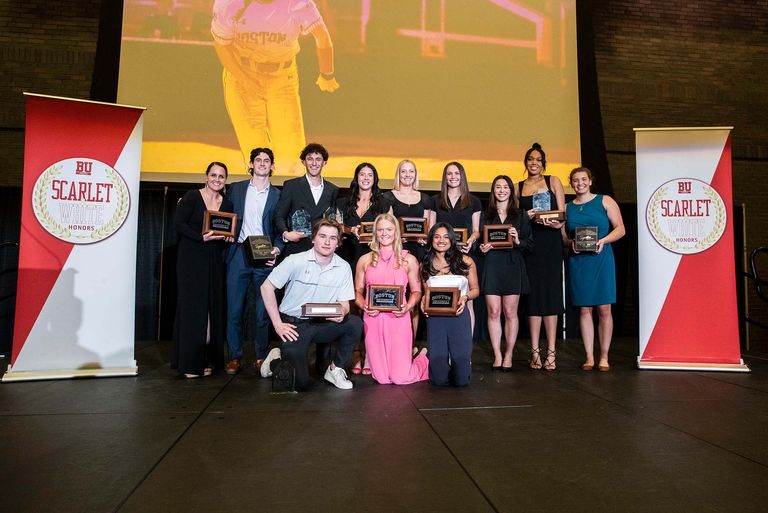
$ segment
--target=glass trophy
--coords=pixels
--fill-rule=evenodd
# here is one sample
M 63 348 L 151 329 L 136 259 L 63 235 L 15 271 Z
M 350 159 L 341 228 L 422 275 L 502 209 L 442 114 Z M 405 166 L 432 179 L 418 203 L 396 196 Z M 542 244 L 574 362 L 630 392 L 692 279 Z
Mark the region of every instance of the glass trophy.
M 300 232 L 307 236 L 310 236 L 312 232 L 312 226 L 311 217 L 307 211 L 303 208 L 295 211 L 291 216 L 291 227 L 292 231 Z
M 540 211 L 547 211 L 551 210 L 551 201 L 549 191 L 536 192 L 532 197 L 532 206 L 533 210 Z

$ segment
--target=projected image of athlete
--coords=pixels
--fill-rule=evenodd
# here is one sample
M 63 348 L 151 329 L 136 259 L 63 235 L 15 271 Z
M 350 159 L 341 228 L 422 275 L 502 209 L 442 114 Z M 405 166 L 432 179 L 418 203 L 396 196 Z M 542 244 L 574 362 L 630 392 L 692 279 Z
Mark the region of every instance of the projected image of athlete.
M 316 43 L 319 73 L 316 84 L 323 92 L 334 92 L 340 87 L 334 76 L 334 58 L 332 41 L 322 17 L 313 0 L 215 0 L 211 28 L 217 54 L 223 66 L 223 80 L 225 104 L 246 162 L 251 148 L 258 146 L 271 147 L 285 163 L 280 171 L 285 174 L 301 174 L 303 170 L 298 161 L 289 161 L 288 157 L 298 155 L 306 144 L 299 90 L 298 72 L 295 58 L 300 49 L 298 38 L 311 33 Z

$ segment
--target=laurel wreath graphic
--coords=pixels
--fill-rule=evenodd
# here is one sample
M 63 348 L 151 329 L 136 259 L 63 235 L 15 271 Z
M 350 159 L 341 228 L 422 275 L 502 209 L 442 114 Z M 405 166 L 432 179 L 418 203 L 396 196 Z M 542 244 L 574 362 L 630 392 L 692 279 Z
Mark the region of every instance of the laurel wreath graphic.
M 61 173 L 62 165 L 55 165 L 46 169 L 41 178 L 37 183 L 33 193 L 33 207 L 38 220 L 45 229 L 53 235 L 61 239 L 66 239 L 71 238 L 71 233 L 67 228 L 60 225 L 51 215 L 48 209 L 46 198 L 47 192 L 53 179 Z
M 715 224 L 707 237 L 697 242 L 695 248 L 703 251 L 704 250 L 714 245 L 723 233 L 726 221 L 726 216 L 725 207 L 721 199 L 714 189 L 708 187 L 704 192 L 711 200 L 716 209 L 715 218 Z
M 112 168 L 105 168 L 105 172 L 111 183 L 112 183 L 117 194 L 117 205 L 114 213 L 111 219 L 99 228 L 90 233 L 91 239 L 99 240 L 109 235 L 115 231 L 121 226 L 127 214 L 129 204 L 127 188 L 124 185 L 120 176 Z
M 663 232 L 658 219 L 655 214 L 658 210 L 661 201 L 666 195 L 668 191 L 668 187 L 662 187 L 657 192 L 648 206 L 646 218 L 650 230 L 655 239 L 664 247 L 673 251 L 680 248 L 677 242 L 670 238 Z
M 116 209 L 110 220 L 99 228 L 86 235 L 73 234 L 69 229 L 62 225 L 53 217 L 48 209 L 47 196 L 51 183 L 62 171 L 62 165 L 58 164 L 45 169 L 33 191 L 33 209 L 41 225 L 50 233 L 60 239 L 69 241 L 90 239 L 96 241 L 103 239 L 116 231 L 122 224 L 126 218 L 129 207 L 129 195 L 124 183 L 118 173 L 109 167 L 105 168 L 105 173 L 108 180 L 113 186 L 116 196 Z

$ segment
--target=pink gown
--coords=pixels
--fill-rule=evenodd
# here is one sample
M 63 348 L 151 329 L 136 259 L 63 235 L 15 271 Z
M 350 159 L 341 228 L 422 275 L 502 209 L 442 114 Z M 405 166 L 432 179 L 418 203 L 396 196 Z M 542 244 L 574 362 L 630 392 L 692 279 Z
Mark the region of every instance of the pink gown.
M 428 379 L 428 358 L 422 353 L 412 360 L 412 328 L 410 315 L 397 316 L 388 312 L 380 312 L 376 317 L 364 314 L 365 337 L 365 346 L 373 377 L 379 384 L 408 384 Z M 395 268 L 395 261 L 392 250 L 384 249 L 380 255 L 376 267 L 369 265 L 365 274 L 366 286 L 373 284 L 391 284 L 407 286 L 408 278 L 405 267 Z M 408 254 L 404 249 L 403 254 Z

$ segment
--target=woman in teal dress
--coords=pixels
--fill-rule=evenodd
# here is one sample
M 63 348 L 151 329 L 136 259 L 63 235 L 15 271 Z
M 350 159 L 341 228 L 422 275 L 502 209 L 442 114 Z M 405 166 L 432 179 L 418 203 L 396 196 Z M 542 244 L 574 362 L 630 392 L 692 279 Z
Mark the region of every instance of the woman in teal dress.
M 611 244 L 621 238 L 626 233 L 618 204 L 608 196 L 591 193 L 592 175 L 590 170 L 584 167 L 577 167 L 570 172 L 570 183 L 576 194 L 575 199 L 566 205 L 566 223 L 563 237 L 572 252 L 568 259 L 569 279 L 569 289 L 573 305 L 580 308 L 580 330 L 587 357 L 581 369 L 588 371 L 594 369 L 594 336 L 593 309 L 597 308 L 600 351 L 598 370 L 607 372 L 610 368 L 608 358 L 613 328 L 611 305 L 616 302 L 616 286 L 614 258 Z M 598 230 L 597 250 L 593 252 L 580 252 L 575 250 L 572 240 L 575 228 L 596 226 Z

